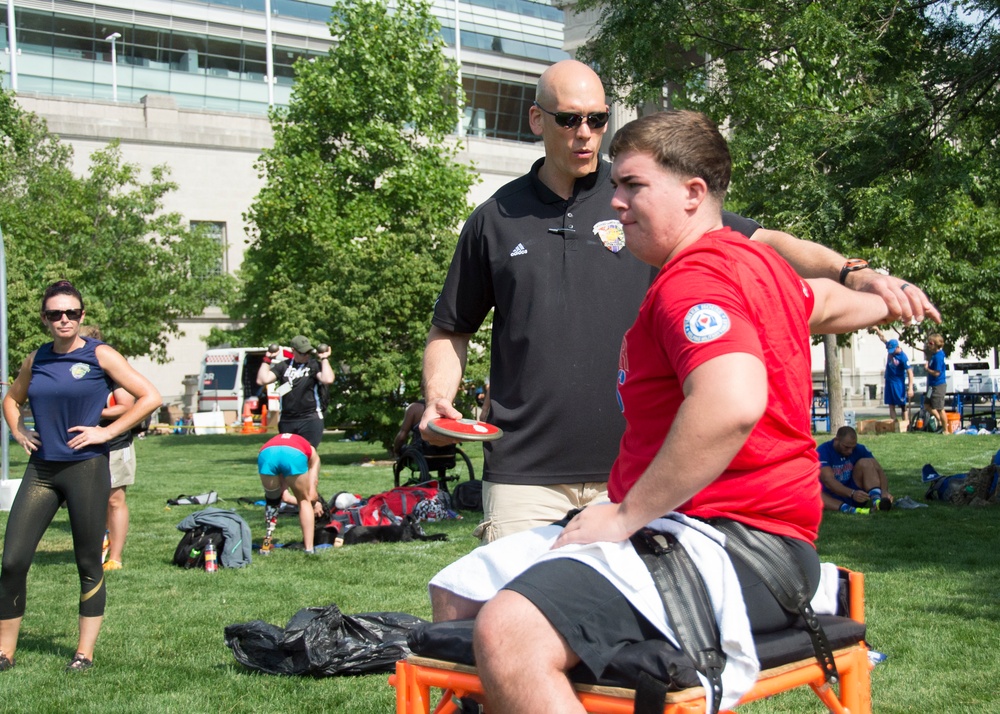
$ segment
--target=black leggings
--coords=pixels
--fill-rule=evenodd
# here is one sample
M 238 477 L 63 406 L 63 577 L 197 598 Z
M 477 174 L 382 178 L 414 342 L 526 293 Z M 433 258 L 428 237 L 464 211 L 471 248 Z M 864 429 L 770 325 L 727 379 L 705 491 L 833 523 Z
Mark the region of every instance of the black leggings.
M 53 462 L 31 457 L 18 491 L 7 523 L 0 576 L 0 621 L 22 617 L 25 611 L 26 577 L 41 538 L 63 501 L 67 505 L 72 533 L 75 557 L 81 584 L 79 615 L 87 618 L 104 615 L 106 595 L 101 556 L 110 487 L 110 475 L 107 455 L 77 462 Z

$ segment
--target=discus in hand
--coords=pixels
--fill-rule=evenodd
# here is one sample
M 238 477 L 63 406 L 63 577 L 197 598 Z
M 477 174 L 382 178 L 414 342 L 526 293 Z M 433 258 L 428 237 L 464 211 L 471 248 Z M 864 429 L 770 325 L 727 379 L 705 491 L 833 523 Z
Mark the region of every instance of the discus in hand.
M 429 422 L 428 426 L 430 430 L 444 436 L 464 441 L 490 441 L 498 439 L 503 435 L 502 430 L 495 426 L 484 422 L 472 419 L 464 419 L 438 418 Z

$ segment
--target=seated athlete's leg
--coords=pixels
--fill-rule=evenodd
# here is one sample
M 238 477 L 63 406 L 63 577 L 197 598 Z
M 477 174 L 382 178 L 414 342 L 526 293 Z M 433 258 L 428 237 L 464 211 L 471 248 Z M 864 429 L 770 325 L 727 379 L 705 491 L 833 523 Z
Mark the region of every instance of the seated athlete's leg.
M 21 621 L 25 610 L 26 594 L 26 577 L 41 537 L 59 508 L 62 498 L 52 486 L 49 471 L 44 464 L 29 462 L 10 513 L 5 531 L 2 567 L 0 574 L 0 650 L 9 658 L 14 658 Z
M 544 525 L 548 525 L 562 519 L 568 511 L 578 507 L 578 490 L 575 485 L 543 485 L 501 484 L 483 481 L 484 520 L 481 526 L 483 543 L 488 543 L 503 537 Z
M 73 463 L 60 470 L 56 483 L 65 495 L 73 537 L 74 549 L 81 586 L 80 617 L 96 617 L 103 616 L 106 596 L 101 558 L 102 546 L 110 488 L 110 476 L 108 456 L 99 456 L 83 461 Z
M 594 679 L 601 677 L 618 651 L 624 646 L 649 640 L 665 640 L 662 634 L 637 611 L 620 591 L 598 572 L 580 562 L 566 557 L 535 564 L 511 580 L 498 596 L 485 605 L 476 622 L 476 662 L 490 661 L 494 653 L 509 647 L 519 647 L 517 659 L 504 656 L 497 664 L 495 679 L 502 679 L 505 685 L 511 680 L 533 694 L 539 690 L 566 692 L 566 672 L 575 667 L 585 668 Z M 569 690 L 569 697 L 559 694 L 557 703 L 546 699 L 543 706 L 535 700 L 534 711 L 578 711 L 575 698 Z M 537 630 L 545 634 L 545 647 L 540 661 L 534 659 L 534 634 Z M 535 680 L 521 678 L 519 674 L 532 669 L 532 677 L 537 665 L 548 682 L 540 686 Z M 521 596 L 517 598 L 507 597 L 507 592 Z M 508 711 L 502 705 L 497 711 Z
M 880 476 L 876 461 L 870 458 L 862 458 L 855 465 L 852 472 L 852 477 L 858 488 L 865 491 L 866 493 L 875 488 L 880 488 Z
M 759 634 L 787 628 L 799 618 L 798 613 L 788 613 L 776 600 L 767 586 L 745 562 L 730 553 L 731 560 L 740 582 L 752 632 Z M 817 552 L 810 544 L 796 539 L 784 538 L 794 563 L 805 573 L 807 593 L 810 599 L 814 596 L 820 581 L 820 564 Z
M 457 620 L 472 619 L 476 617 L 484 604 L 483 602 L 469 599 L 445 589 L 429 584 L 429 592 L 432 609 L 432 618 L 434 622 Z
M 824 510 L 839 511 L 842 505 L 849 502 L 835 495 L 825 491 L 823 491 L 821 495 Z
M 515 714 L 522 712 L 576 713 L 585 711 L 575 694 L 566 673 L 580 661 L 549 621 L 527 598 L 516 592 L 504 590 L 484 606 L 476 621 L 474 644 L 479 673 L 490 710 Z

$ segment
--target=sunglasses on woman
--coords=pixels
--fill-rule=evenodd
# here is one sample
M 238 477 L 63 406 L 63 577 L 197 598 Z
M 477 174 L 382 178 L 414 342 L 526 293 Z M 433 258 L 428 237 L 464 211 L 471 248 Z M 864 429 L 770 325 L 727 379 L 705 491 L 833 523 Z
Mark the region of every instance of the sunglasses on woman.
M 79 321 L 82 317 L 83 313 L 83 309 L 68 309 L 66 310 L 45 310 L 43 314 L 47 321 L 52 322 L 59 321 L 64 314 L 69 321 Z
M 576 129 L 585 121 L 592 130 L 600 129 L 608 123 L 610 116 L 609 111 L 591 113 L 585 116 L 577 113 L 563 112 L 552 112 L 542 107 L 536 101 L 532 104 L 545 113 L 553 116 L 557 125 L 569 129 Z

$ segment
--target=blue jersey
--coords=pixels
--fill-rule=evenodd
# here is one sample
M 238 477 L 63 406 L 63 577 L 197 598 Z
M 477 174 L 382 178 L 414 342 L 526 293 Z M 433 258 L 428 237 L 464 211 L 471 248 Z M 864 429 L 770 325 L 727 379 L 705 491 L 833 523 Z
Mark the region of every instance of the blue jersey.
M 90 445 L 77 450 L 70 448 L 66 443 L 78 433 L 68 431 L 73 426 L 98 426 L 112 388 L 112 383 L 99 364 L 95 349 L 104 342 L 84 337 L 85 345 L 66 354 L 54 353 L 51 342 L 37 349 L 32 367 L 28 396 L 36 430 L 39 434 L 41 445 L 36 454 L 39 458 L 49 461 L 81 461 L 107 453 L 107 444 Z
M 886 367 L 886 381 L 905 382 L 906 373 L 909 368 L 908 359 L 905 353 L 901 352 L 898 354 L 889 354 Z
M 939 350 L 931 356 L 928 363 L 928 369 L 940 372 L 936 378 L 928 374 L 927 379 L 927 384 L 929 387 L 946 384 L 946 370 L 945 359 L 943 350 Z
M 861 458 L 874 458 L 873 454 L 861 444 L 857 444 L 852 453 L 849 457 L 844 457 L 835 450 L 832 440 L 819 445 L 817 449 L 821 468 L 829 467 L 838 481 L 843 484 L 853 483 L 852 475 L 854 466 Z

